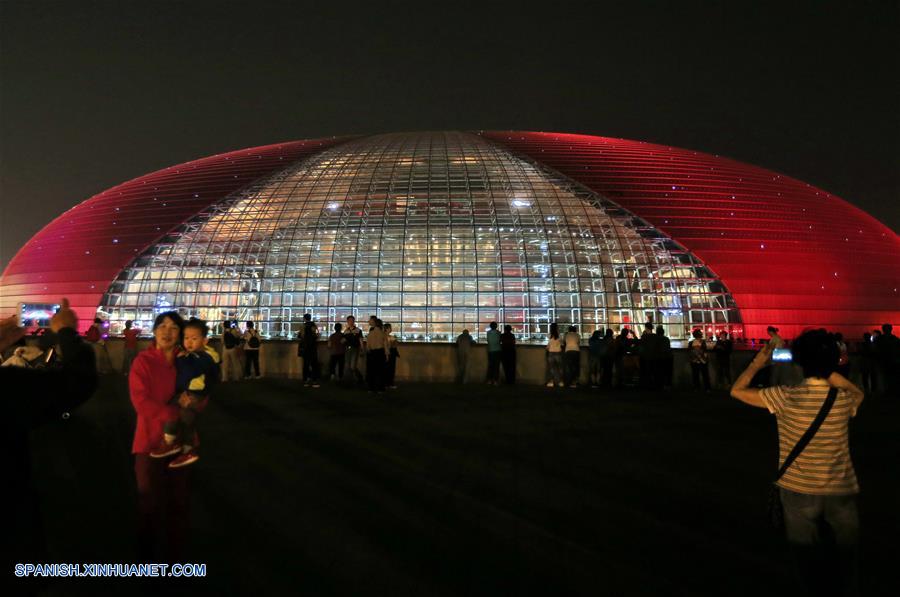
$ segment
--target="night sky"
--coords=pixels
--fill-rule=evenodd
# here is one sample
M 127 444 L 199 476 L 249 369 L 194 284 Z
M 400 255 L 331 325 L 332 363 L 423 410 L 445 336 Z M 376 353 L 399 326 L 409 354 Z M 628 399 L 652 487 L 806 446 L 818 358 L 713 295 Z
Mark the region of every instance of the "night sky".
M 1 0 L 0 5 L 0 128 L 2 212 L 0 268 L 43 226 L 71 206 L 107 188 L 157 169 L 215 153 L 274 142 L 336 135 L 436 129 L 515 129 L 584 133 L 644 140 L 719 154 L 782 172 L 823 188 L 863 208 L 895 230 L 900 230 L 900 2 L 812 3 L 805 7 L 728 2 L 721 7 L 647 2 L 636 8 L 603 7 L 597 3 L 546 2 L 533 11 L 521 3 L 370 2 L 362 11 L 347 3 L 53 2 Z

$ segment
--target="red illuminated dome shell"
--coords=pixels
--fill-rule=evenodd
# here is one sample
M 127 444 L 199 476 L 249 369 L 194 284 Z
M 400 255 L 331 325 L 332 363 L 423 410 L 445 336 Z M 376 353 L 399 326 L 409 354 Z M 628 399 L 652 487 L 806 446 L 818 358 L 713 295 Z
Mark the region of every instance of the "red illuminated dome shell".
M 767 325 L 776 325 L 787 338 L 808 327 L 824 327 L 854 336 L 900 316 L 900 239 L 892 230 L 839 198 L 794 179 L 753 166 L 697 152 L 635 141 L 569 134 L 483 131 L 477 135 L 465 133 L 420 133 L 286 143 L 221 154 L 161 170 L 111 188 L 69 210 L 43 229 L 18 252 L 3 274 L 0 308 L 9 313 L 19 303 L 53 303 L 67 295 L 86 326 L 100 305 L 107 309 L 123 285 L 145 273 L 161 252 L 192 243 L 219 218 L 240 209 L 273 205 L 259 196 L 296 179 L 293 201 L 302 185 L 333 176 L 351 160 L 360 160 L 377 173 L 392 159 L 390 193 L 381 199 L 376 185 L 361 190 L 362 170 L 346 181 L 349 187 L 316 211 L 303 202 L 302 218 L 286 227 L 259 223 L 236 248 L 204 241 L 221 268 L 232 259 L 238 293 L 259 295 L 271 280 L 246 272 L 290 266 L 290 249 L 286 263 L 275 261 L 273 246 L 286 241 L 305 247 L 304 234 L 327 244 L 352 229 L 361 248 L 375 234 L 387 247 L 388 229 L 402 208 L 404 242 L 424 242 L 422 271 L 398 270 L 397 320 L 402 322 L 408 304 L 423 311 L 422 337 L 409 328 L 399 335 L 416 339 L 443 339 L 427 330 L 451 330 L 457 308 L 451 304 L 436 306 L 434 297 L 453 302 L 457 276 L 439 273 L 441 234 L 423 237 L 420 230 L 438 230 L 445 217 L 448 247 L 455 246 L 452 234 L 453 211 L 468 200 L 466 225 L 478 231 L 478 217 L 494 217 L 490 240 L 473 235 L 473 263 L 496 250 L 496 273 L 479 292 L 495 295 L 500 304 L 473 311 L 477 326 L 492 313 L 528 328 L 528 301 L 550 301 L 550 308 L 532 306 L 532 312 L 587 328 L 641 324 L 640 316 L 678 310 L 662 304 L 665 266 L 654 271 L 617 289 L 615 275 L 603 273 L 587 288 L 584 270 L 608 271 L 651 257 L 683 263 L 692 277 L 705 279 L 703 291 L 720 297 L 703 308 L 724 313 L 723 319 L 691 321 L 688 290 L 674 290 L 666 296 L 685 311 L 675 337 L 696 325 L 712 330 L 725 328 L 747 337 L 764 337 Z M 553 241 L 560 232 L 533 227 L 547 223 L 548 206 L 527 225 L 520 211 L 536 211 L 552 195 L 566 219 L 565 235 L 580 238 L 570 260 L 547 250 L 548 267 L 543 270 L 527 247 Z M 327 304 L 340 275 L 324 274 L 297 292 L 325 309 L 319 320 L 341 319 Z M 611 251 L 625 251 L 630 243 L 643 243 L 644 250 L 608 261 L 588 254 L 602 227 L 615 231 Z M 504 284 L 512 287 L 521 278 L 526 306 L 505 304 Z M 588 223 L 580 223 L 560 194 L 579 198 Z M 460 170 L 464 188 L 454 201 L 453 176 L 444 173 L 450 164 Z M 252 243 L 265 243 L 267 262 L 252 264 Z M 466 263 L 466 247 L 446 250 L 447 261 Z M 372 206 L 377 198 L 379 221 L 371 222 L 356 205 Z M 193 309 L 172 299 L 145 307 Z M 303 278 L 312 280 L 315 257 L 307 257 Z M 234 311 L 235 315 L 259 316 L 262 298 L 248 311 Z M 393 306 L 354 303 L 354 309 L 372 310 Z M 263 223 L 267 211 L 240 212 Z M 477 180 L 491 190 L 482 206 Z M 470 278 L 477 288 L 482 272 L 473 264 Z M 507 257 L 518 242 L 522 263 Z M 525 231 L 523 239 L 508 237 L 507 228 Z M 277 301 L 285 300 L 287 289 L 271 290 Z M 340 254 L 328 253 L 336 273 Z M 397 181 L 409 183 L 398 200 Z M 574 286 L 570 292 L 558 286 L 562 279 Z M 407 282 L 424 287 L 404 293 Z M 535 271 L 546 271 L 547 289 Z M 501 192 L 500 177 L 513 181 Z M 513 187 L 522 182 L 532 186 L 519 191 Z M 532 187 L 547 185 L 545 196 Z
M 809 327 L 821 327 L 858 337 L 863 332 L 900 318 L 900 236 L 871 216 L 830 193 L 784 175 L 731 160 L 694 151 L 635 141 L 582 135 L 507 131 L 484 134 L 573 178 L 653 224 L 702 259 L 725 282 L 740 309 L 748 337 L 764 337 L 767 324 L 779 327 L 782 334 L 792 337 Z

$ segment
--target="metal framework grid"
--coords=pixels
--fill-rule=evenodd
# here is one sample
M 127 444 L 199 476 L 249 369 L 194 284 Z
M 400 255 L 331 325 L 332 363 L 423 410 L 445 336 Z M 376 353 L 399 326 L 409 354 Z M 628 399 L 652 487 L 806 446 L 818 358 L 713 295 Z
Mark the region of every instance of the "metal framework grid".
M 468 324 L 476 332 L 490 319 L 514 321 L 521 332 L 540 337 L 544 317 L 591 326 L 638 324 L 650 312 L 676 336 L 702 319 L 707 328 L 731 325 L 747 337 L 763 337 L 766 325 L 776 324 L 788 338 L 811 326 L 829 327 L 851 336 L 900 317 L 900 237 L 877 220 L 827 192 L 771 171 L 700 152 L 628 140 L 572 134 L 498 131 L 480 133 L 482 144 L 463 134 L 405 136 L 406 165 L 384 137 L 341 146 L 348 138 L 293 142 L 240 150 L 173 166 L 115 186 L 70 209 L 35 235 L 14 257 L 0 278 L 0 311 L 12 313 L 18 302 L 53 303 L 67 295 L 87 326 L 96 308 L 131 309 L 140 320 L 162 307 L 159 289 L 190 296 L 184 309 L 211 315 L 266 316 L 271 335 L 293 333 L 289 319 L 308 309 L 324 322 L 339 319 L 348 310 L 364 317 L 373 312 L 405 325 L 405 337 L 438 337 Z M 258 237 L 235 244 L 215 244 L 228 270 L 209 255 L 205 277 L 185 278 L 184 285 L 208 284 L 193 294 L 155 284 L 149 270 L 166 272 L 157 282 L 174 282 L 177 268 L 199 273 L 198 262 L 186 238 L 251 203 L 252 193 L 306 172 L 299 195 L 285 186 L 278 193 L 293 202 L 306 193 L 327 193 L 314 178 L 344 194 L 334 209 L 309 204 L 302 226 L 273 216 L 277 201 L 251 227 Z M 221 280 L 220 269 L 250 291 L 239 302 L 217 299 L 202 306 L 202 295 L 238 296 Z M 324 169 L 327 149 L 335 161 L 328 173 L 313 174 L 316 162 Z M 383 164 L 356 165 L 343 151 L 359 152 L 352 160 L 386 160 Z M 124 272 L 144 272 L 137 288 Z M 295 245 L 304 264 L 290 265 Z M 383 149 L 364 148 L 377 140 Z M 463 163 L 449 163 L 458 152 Z
M 746 338 L 764 338 L 767 325 L 776 325 L 786 337 L 794 337 L 808 327 L 824 327 L 857 339 L 865 331 L 900 319 L 900 236 L 868 214 L 828 192 L 782 174 L 725 158 L 690 150 L 631 140 L 575 134 L 499 131 L 481 133 L 520 155 L 526 155 L 576 180 L 642 218 L 690 250 L 726 284 L 741 312 Z
M 113 279 L 139 255 L 207 206 L 296 160 L 320 151 L 343 139 L 329 138 L 274 144 L 219 154 L 162 169 L 112 187 L 76 205 L 55 219 L 34 236 L 12 259 L 0 279 L 0 313 L 12 314 L 19 303 L 57 303 L 61 296 L 68 297 L 74 310 L 80 315 L 79 327 L 82 332 L 89 327 L 103 295 Z
M 294 337 L 304 312 L 328 327 L 352 315 L 364 320 L 373 313 L 390 323 L 401 340 L 448 341 L 467 327 L 477 337 L 492 320 L 511 325 L 524 342 L 544 342 L 550 321 L 577 325 L 583 332 L 608 326 L 617 329 L 651 320 L 678 338 L 697 326 L 740 332 L 739 315 L 723 284 L 687 251 L 642 221 L 575 182 L 480 137 L 465 133 L 411 133 L 374 136 L 352 141 L 296 162 L 211 206 L 153 246 L 120 274 L 100 303 L 115 330 L 128 318 L 146 326 L 156 313 L 173 308 L 216 322 L 226 319 L 254 320 L 265 337 Z

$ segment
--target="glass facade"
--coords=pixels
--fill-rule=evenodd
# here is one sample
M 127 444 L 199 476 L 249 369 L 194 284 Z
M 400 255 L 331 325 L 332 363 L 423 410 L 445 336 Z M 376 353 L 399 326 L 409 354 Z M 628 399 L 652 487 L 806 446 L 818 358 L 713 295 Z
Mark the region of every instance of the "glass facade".
M 363 324 L 372 313 L 392 324 L 396 336 L 408 341 L 450 341 L 465 328 L 479 338 L 491 321 L 512 325 L 521 342 L 544 342 L 550 322 L 577 326 L 583 334 L 598 328 L 637 327 L 650 320 L 667 328 L 667 334 L 680 339 L 695 327 L 740 328 L 739 312 L 723 284 L 688 251 L 629 212 L 575 182 L 476 134 L 447 132 L 378 135 L 347 142 L 297 162 L 208 208 L 135 259 L 114 281 L 100 303 L 115 333 L 128 318 L 146 330 L 157 313 L 172 309 L 216 323 L 225 319 L 254 320 L 264 336 L 294 338 L 306 313 L 328 327 L 352 314 Z

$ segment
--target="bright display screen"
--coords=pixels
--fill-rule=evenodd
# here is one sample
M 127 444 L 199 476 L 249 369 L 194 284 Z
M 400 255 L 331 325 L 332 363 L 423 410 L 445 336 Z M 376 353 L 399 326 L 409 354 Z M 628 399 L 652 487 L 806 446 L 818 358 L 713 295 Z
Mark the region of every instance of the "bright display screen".
M 21 325 L 25 327 L 49 327 L 50 320 L 60 307 L 60 304 L 47 304 L 21 303 L 19 310 L 19 320 Z
M 778 362 L 792 362 L 792 354 L 790 349 L 782 348 L 775 348 L 772 355 L 772 360 Z

